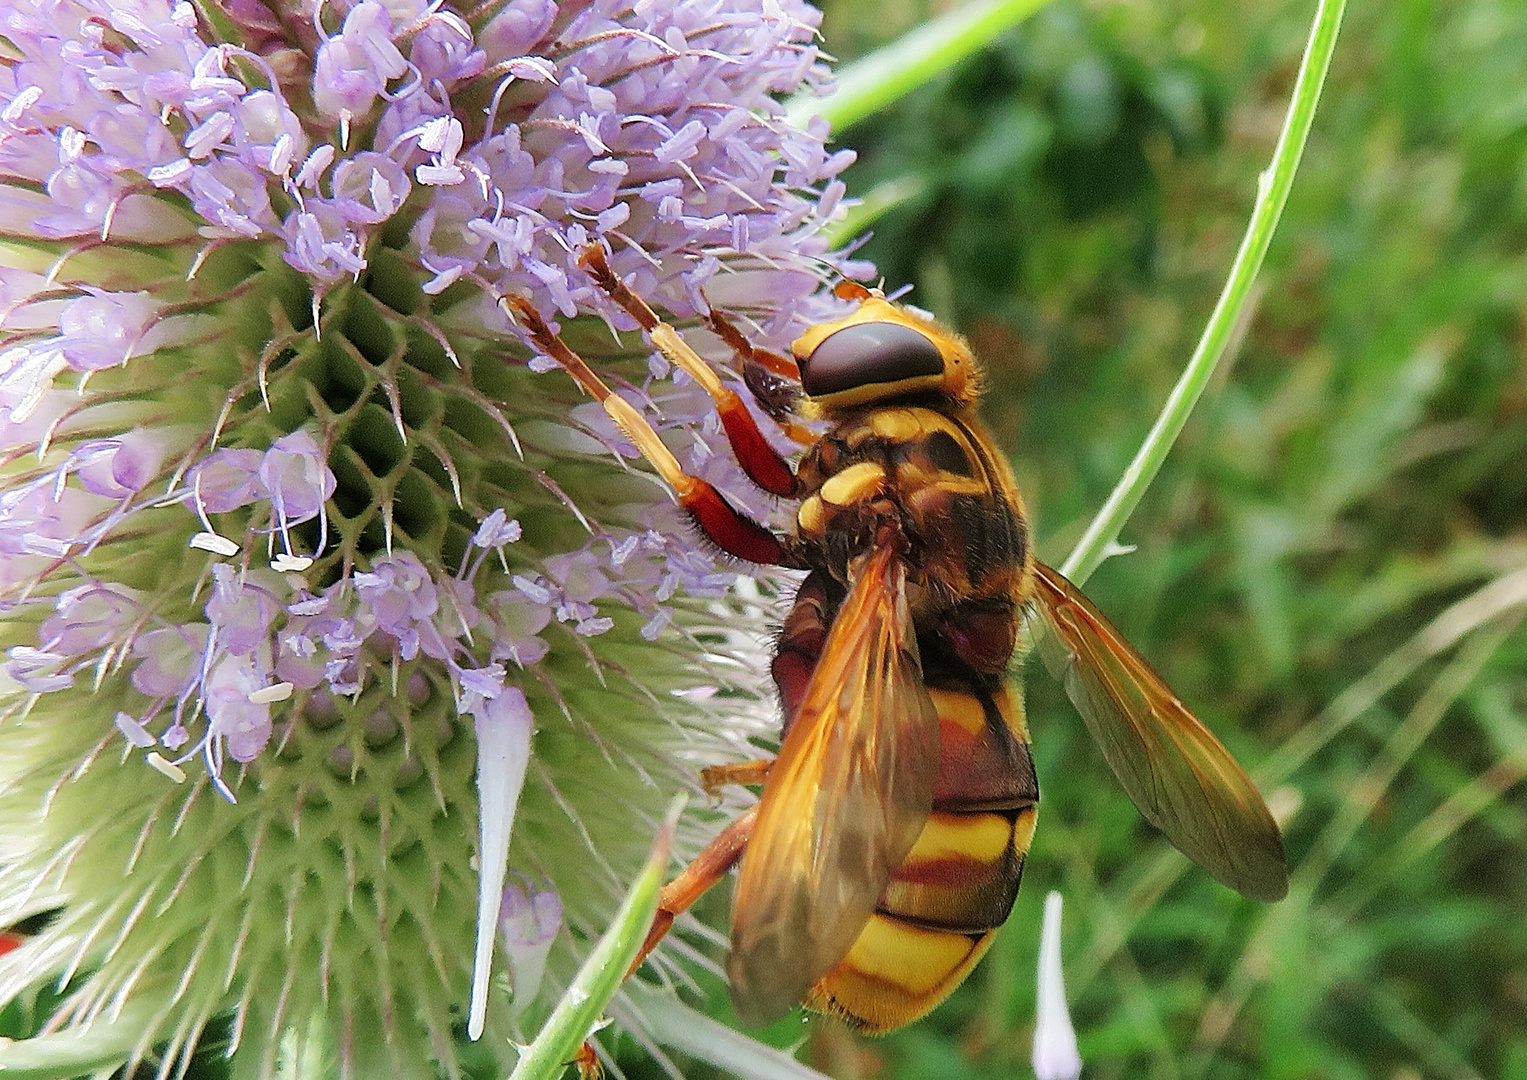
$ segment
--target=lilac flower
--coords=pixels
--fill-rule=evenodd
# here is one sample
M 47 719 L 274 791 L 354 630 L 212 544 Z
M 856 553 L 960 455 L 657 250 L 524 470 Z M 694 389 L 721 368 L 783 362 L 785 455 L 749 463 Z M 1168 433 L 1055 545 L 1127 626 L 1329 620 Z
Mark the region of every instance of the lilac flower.
M 546 961 L 562 922 L 562 904 L 556 892 L 534 886 L 511 883 L 503 891 L 498 921 L 500 939 L 507 953 L 513 988 L 513 1001 L 521 1008 L 534 997 L 544 974 Z
M 46 912 L 46 930 L 0 961 L 0 1004 L 53 977 L 68 993 L 35 1037 L 0 1046 L 0 1068 L 42 1055 L 78 1073 L 155 1058 L 173 1073 L 214 1018 L 224 1016 L 240 1075 L 272 1076 L 315 1054 L 358 1076 L 455 1072 L 455 1016 L 509 1066 L 511 1037 L 566 981 L 645 853 L 661 807 L 706 764 L 749 755 L 748 736 L 769 722 L 758 686 L 762 632 L 727 597 L 737 574 L 696 541 L 598 408 L 587 411 L 565 375 L 530 361 L 505 299 L 520 295 L 587 341 L 587 358 L 667 430 L 685 463 L 755 515 L 776 512 L 732 464 L 703 393 L 655 359 L 577 266 L 583 248 L 603 244 L 617 273 L 684 325 L 717 299 L 777 350 L 821 305 L 824 241 L 849 156 L 786 124 L 774 97 L 824 82 L 813 11 L 798 0 L 428 2 L 221 0 L 15 0 L 0 11 L 0 437 L 0 834 L 0 926 Z M 505 873 L 537 885 L 534 926 L 506 911 Z M 494 990 L 494 967 L 511 975 L 514 1000 Z

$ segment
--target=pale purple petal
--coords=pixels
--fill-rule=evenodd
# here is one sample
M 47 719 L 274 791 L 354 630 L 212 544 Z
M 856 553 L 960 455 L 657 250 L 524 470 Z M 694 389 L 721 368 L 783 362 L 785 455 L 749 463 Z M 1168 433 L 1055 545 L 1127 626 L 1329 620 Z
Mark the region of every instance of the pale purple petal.
M 291 526 L 316 517 L 323 504 L 335 491 L 336 481 L 326 462 L 324 453 L 311 433 L 301 430 L 276 440 L 264 456 L 259 469 L 259 477 L 281 522 Z
M 188 475 L 186 486 L 194 492 L 207 512 L 214 513 L 228 512 L 267 496 L 267 491 L 259 473 L 265 456 L 260 451 L 251 449 L 225 449 L 214 452 L 196 466 Z
M 271 734 L 270 705 L 251 702 L 249 696 L 270 684 L 270 680 L 261 674 L 253 660 L 248 657 L 228 656 L 217 663 L 205 685 L 206 709 L 213 735 L 226 741 L 230 755 L 237 761 L 244 762 L 251 760 L 263 750 Z
M 140 692 L 150 697 L 177 697 L 190 688 L 199 671 L 201 660 L 211 629 L 206 623 L 149 630 L 134 639 L 131 653 L 139 662 L 132 673 L 132 684 Z

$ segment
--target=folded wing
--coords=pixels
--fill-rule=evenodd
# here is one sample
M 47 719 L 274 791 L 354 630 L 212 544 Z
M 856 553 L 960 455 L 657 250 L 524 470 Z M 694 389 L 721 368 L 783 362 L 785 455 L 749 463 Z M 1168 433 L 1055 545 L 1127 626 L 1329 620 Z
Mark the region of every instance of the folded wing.
M 828 634 L 823 651 L 764 788 L 755 831 L 744 856 L 733 905 L 732 951 L 728 970 L 735 1006 L 746 1024 L 770 1023 L 801 1001 L 808 988 L 842 959 L 869 919 L 891 873 L 909 853 L 930 813 L 939 760 L 938 716 L 923 684 L 917 645 L 905 596 L 905 564 L 890 548 L 879 548 L 866 558 Z
M 1286 896 L 1288 884 L 1285 854 L 1280 831 L 1253 783 L 1215 736 L 1183 704 L 1146 662 L 1068 580 L 1051 568 L 1036 563 L 1036 606 L 1047 632 L 1040 635 L 1039 648 L 1046 665 L 1063 684 L 1120 782 L 1145 818 L 1164 832 L 1176 847 L 1221 882 L 1252 899 L 1271 901 Z

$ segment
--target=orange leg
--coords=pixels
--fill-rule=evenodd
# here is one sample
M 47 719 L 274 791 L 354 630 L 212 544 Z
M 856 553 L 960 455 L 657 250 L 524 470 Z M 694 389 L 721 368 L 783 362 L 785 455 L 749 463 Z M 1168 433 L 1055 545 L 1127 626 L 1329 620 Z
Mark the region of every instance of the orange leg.
M 706 318 L 709 326 L 731 348 L 741 364 L 748 362 L 756 362 L 774 374 L 799 382 L 800 376 L 799 367 L 794 360 L 773 352 L 757 348 L 746 337 L 731 321 L 713 308 Z
M 610 269 L 602 248 L 595 246 L 586 250 L 580 259 L 580 264 L 612 299 L 635 319 L 664 357 L 681 368 L 707 392 L 715 403 L 724 428 L 739 463 L 751 480 L 770 493 L 787 497 L 798 493 L 798 481 L 789 463 L 770 446 L 738 394 L 722 384 L 715 372 L 684 340 L 673 327 L 666 323 Z
M 661 893 L 658 910 L 642 948 L 627 973 L 628 977 L 637 969 L 670 929 L 676 916 L 686 910 L 731 870 L 741 856 L 751 836 L 757 817 L 756 805 L 728 825 Z
M 704 533 L 726 553 L 751 562 L 767 565 L 782 565 L 787 559 L 781 540 L 772 532 L 736 511 L 710 483 L 686 473 L 650 424 L 633 406 L 617 395 L 555 334 L 529 302 L 519 297 L 508 298 L 537 348 L 565 369 L 583 389 L 601 403 L 606 412 L 676 493 L 680 504 L 688 510 Z
M 591 1041 L 586 1040 L 582 1045 L 572 1061 L 568 1063 L 576 1067 L 580 1080 L 602 1080 L 605 1074 Z
M 707 767 L 702 770 L 701 777 L 702 786 L 708 795 L 717 795 L 722 787 L 729 785 L 754 786 L 763 784 L 774 763 L 774 759 L 759 759 L 747 762 Z
M 713 307 L 707 316 L 707 324 L 733 351 L 737 361 L 736 367 L 758 403 L 780 427 L 783 433 L 798 445 L 809 446 L 817 441 L 817 436 L 807 427 L 790 415 L 800 396 L 799 368 L 794 360 L 776 353 L 755 347 L 737 327 Z

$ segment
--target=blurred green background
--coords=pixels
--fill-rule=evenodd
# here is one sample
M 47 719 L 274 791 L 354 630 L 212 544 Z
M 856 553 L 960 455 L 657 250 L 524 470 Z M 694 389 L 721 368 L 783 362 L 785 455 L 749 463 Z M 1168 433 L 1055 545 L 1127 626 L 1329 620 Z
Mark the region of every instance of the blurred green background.
M 1527 1078 L 1527 576 L 1527 6 L 1502 0 L 1353 1 L 1299 176 L 1239 342 L 1122 538 L 1139 550 L 1104 564 L 1087 591 L 1251 770 L 1285 825 L 1294 885 L 1287 901 L 1266 907 L 1241 899 L 1177 856 L 1130 806 L 1052 681 L 1036 669 L 1027 683 L 1044 806 L 1017 907 L 992 953 L 951 1001 L 922 1023 L 883 1040 L 861 1040 L 833 1022 L 813 1021 L 802 1058 L 838 1079 L 1028 1077 L 1039 916 L 1048 889 L 1064 893 L 1067 984 L 1088 1078 Z M 884 112 L 836 134 L 861 155 L 846 177 L 856 196 L 889 182 L 914 195 L 877 219 L 864 249 L 887 281 L 969 335 L 992 377 L 984 411 L 1018 471 L 1047 560 L 1059 563 L 1132 456 L 1189 354 L 1227 272 L 1278 131 L 1313 11 L 1313 2 L 1053 1 L 998 43 Z M 951 7 L 914 0 L 828 0 L 826 48 L 849 61 Z M 802 1038 L 799 1020 L 766 1033 L 783 1046 Z

